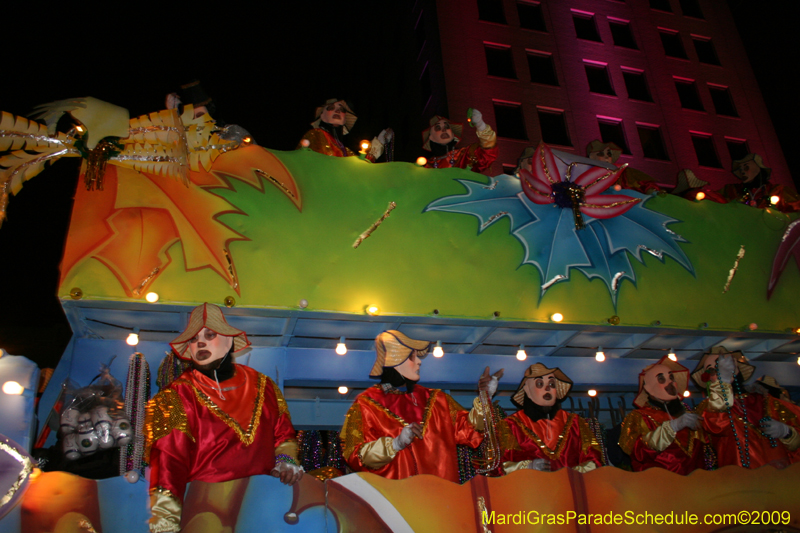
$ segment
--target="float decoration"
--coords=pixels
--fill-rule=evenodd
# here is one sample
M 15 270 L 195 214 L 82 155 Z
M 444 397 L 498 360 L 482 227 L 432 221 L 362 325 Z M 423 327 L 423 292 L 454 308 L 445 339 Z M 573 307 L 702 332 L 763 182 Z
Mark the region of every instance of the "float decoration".
M 770 299 L 775 288 L 790 258 L 794 256 L 796 263 L 800 269 L 800 220 L 794 220 L 787 228 L 782 238 L 774 259 L 768 283 L 767 299 Z
M 540 300 L 551 286 L 560 281 L 569 280 L 571 269 L 576 268 L 589 278 L 600 278 L 606 286 L 615 308 L 620 284 L 627 277 L 635 286 L 636 281 L 629 254 L 643 264 L 642 252 L 647 252 L 663 262 L 666 254 L 694 275 L 692 264 L 677 243 L 687 241 L 669 229 L 666 225 L 680 221 L 645 208 L 650 197 L 631 191 L 629 196 L 603 193 L 614 183 L 622 169 L 611 171 L 604 167 L 590 165 L 568 154 L 555 153 L 541 143 L 534 157 L 534 174 L 524 172 L 522 180 L 504 174 L 490 179 L 489 184 L 461 179 L 456 180 L 466 187 L 467 194 L 440 198 L 426 206 L 425 211 L 442 211 L 472 215 L 480 219 L 479 234 L 503 217 L 508 217 L 511 224 L 510 231 L 525 247 L 525 255 L 521 265 L 533 264 L 541 276 Z

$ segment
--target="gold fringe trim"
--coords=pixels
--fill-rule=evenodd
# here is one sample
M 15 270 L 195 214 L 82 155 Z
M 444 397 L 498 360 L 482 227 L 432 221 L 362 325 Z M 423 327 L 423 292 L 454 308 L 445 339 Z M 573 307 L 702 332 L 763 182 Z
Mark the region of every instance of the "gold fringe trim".
M 144 434 L 145 440 L 144 461 L 149 463 L 151 447 L 158 440 L 168 435 L 174 430 L 178 430 L 184 433 L 195 443 L 195 439 L 188 425 L 188 420 L 178 393 L 172 389 L 164 389 L 153 397 L 147 404 L 145 410 L 145 419 Z
M 570 413 L 567 417 L 567 421 L 558 438 L 555 449 L 551 449 L 544 443 L 540 437 L 525 425 L 517 422 L 513 418 L 509 421 L 516 424 L 523 432 L 526 436 L 535 442 L 546 456 L 551 460 L 558 460 L 566 444 L 566 437 L 577 415 Z

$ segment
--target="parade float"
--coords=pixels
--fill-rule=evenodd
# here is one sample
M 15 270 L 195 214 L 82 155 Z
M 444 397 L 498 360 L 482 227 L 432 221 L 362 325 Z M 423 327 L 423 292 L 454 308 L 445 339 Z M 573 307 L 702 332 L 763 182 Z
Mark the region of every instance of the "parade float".
M 372 164 L 357 157 L 329 157 L 304 149 L 283 153 L 258 146 L 244 131 L 216 128 L 210 116 L 167 110 L 131 119 L 125 110 L 91 99 L 76 99 L 43 108 L 40 122 L 2 114 L 2 205 L 49 162 L 68 156 L 84 158 L 62 262 L 58 294 L 74 334 L 36 407 L 39 370 L 22 356 L 0 356 L 1 381 L 16 381 L 22 390 L 2 397 L 3 469 L 2 532 L 147 531 L 148 509 L 141 435 L 142 403 L 178 371 L 161 365 L 171 342 L 185 327 L 192 308 L 206 301 L 223 306 L 229 324 L 246 331 L 253 346 L 236 360 L 270 377 L 284 393 L 295 428 L 308 432 L 340 429 L 354 392 L 368 387 L 374 337 L 389 328 L 438 343 L 444 354 L 424 361 L 424 385 L 444 389 L 465 406 L 471 403 L 483 367 L 505 368 L 507 378 L 500 382 L 499 407 L 511 410 L 510 396 L 527 366 L 537 360 L 566 371 L 575 383 L 570 407 L 610 429 L 631 404 L 641 367 L 670 353 L 690 366 L 714 345 L 744 352 L 761 374 L 775 375 L 790 392 L 800 386 L 796 353 L 800 347 L 800 256 L 798 215 L 733 203 L 693 202 L 671 195 L 648 195 L 612 188 L 619 171 L 539 145 L 530 175 L 489 177 L 459 169 L 428 169 L 407 162 Z M 737 523 L 778 524 L 785 530 L 800 530 L 798 465 L 783 469 L 730 467 L 680 476 L 658 468 L 636 473 L 608 466 L 582 475 L 566 468 L 554 473 L 525 471 L 498 478 L 476 476 L 461 485 L 424 475 L 395 482 L 364 473 L 333 477 L 329 469 L 287 488 L 269 476 L 256 476 L 233 491 L 196 482 L 187 493 L 217 494 L 203 506 L 184 508 L 184 531 L 514 531 L 618 531 L 622 524 L 654 531 L 717 531 L 733 524 L 703 517 L 749 513 Z M 64 472 L 35 470 L 32 449 L 59 446 L 59 418 L 76 390 L 92 386 L 101 371 L 124 384 L 120 401 L 136 435 L 119 448 L 119 476 L 96 480 Z M 231 522 L 213 522 L 214 509 L 240 509 Z M 76 125 L 61 134 L 54 127 L 67 113 Z M 689 403 L 699 402 L 702 392 L 694 388 Z

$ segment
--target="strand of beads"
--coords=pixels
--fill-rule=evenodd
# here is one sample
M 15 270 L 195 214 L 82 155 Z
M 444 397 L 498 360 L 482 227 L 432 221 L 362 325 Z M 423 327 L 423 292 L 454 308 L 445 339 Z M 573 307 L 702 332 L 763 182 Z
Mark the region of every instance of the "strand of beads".
M 769 416 L 765 416 L 759 421 L 759 425 L 761 429 L 763 434 L 767 437 L 772 448 L 777 448 L 777 440 L 774 438 L 766 434 L 765 430 L 767 422 L 772 420 Z
M 727 412 L 736 444 L 741 463 L 744 468 L 750 468 L 749 442 L 748 421 L 746 407 L 740 398 L 740 403 L 743 413 L 744 441 L 744 452 L 734 423 L 734 415 L 732 412 L 732 406 L 729 402 L 721 378 L 719 370 L 719 357 L 715 364 L 715 368 L 722 396 L 725 403 Z

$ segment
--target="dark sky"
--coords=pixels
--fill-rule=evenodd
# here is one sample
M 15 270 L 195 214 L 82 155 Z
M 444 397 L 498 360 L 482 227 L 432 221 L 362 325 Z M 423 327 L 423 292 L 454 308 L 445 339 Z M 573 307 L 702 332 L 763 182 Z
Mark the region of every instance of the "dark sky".
M 413 40 L 409 1 L 394 0 L 387 2 L 291 2 L 236 3 L 219 3 L 236 7 L 229 10 L 187 11 L 174 8 L 144 9 L 140 3 L 111 2 L 87 11 L 81 3 L 70 3 L 43 10 L 40 4 L 20 2 L 2 8 L 4 57 L 0 61 L 0 109 L 25 116 L 35 105 L 71 97 L 92 96 L 129 109 L 132 117 L 164 108 L 164 96 L 192 78 L 198 78 L 217 103 L 217 118 L 246 127 L 260 145 L 279 150 L 293 149 L 313 118 L 314 108 L 329 97 L 349 98 L 359 119 L 348 141 L 353 146 L 388 126 L 398 131 L 397 159 L 411 160 L 418 155 L 423 118 L 417 114 L 419 88 L 414 73 Z M 71 335 L 55 293 L 60 259 L 78 173 L 78 160 L 65 158 L 27 183 L 18 197 L 11 197 L 7 218 L 0 230 L 0 346 L 13 354 L 26 355 L 44 367 L 55 365 Z M 800 13 L 796 2 L 758 2 L 754 0 L 729 0 L 787 158 L 800 141 L 796 130 L 796 89 L 791 82 L 794 66 L 781 63 L 797 52 L 794 29 L 789 27 Z M 795 178 L 800 176 L 798 162 L 788 159 Z

